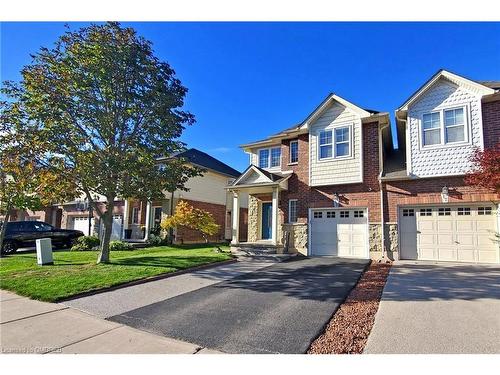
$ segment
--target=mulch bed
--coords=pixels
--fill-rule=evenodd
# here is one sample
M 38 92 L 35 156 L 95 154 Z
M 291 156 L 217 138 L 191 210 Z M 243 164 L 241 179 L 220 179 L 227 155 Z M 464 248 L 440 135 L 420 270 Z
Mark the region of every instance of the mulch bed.
M 339 307 L 326 327 L 325 332 L 316 339 L 311 345 L 308 351 L 309 354 L 358 354 L 362 353 L 373 325 L 381 296 L 391 265 L 390 263 L 380 263 L 373 261 L 364 273 L 343 304 Z

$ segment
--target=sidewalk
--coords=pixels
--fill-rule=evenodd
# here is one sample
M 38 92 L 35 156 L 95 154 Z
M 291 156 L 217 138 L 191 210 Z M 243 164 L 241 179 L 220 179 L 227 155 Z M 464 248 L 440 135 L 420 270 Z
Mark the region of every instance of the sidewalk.
M 35 301 L 0 289 L 0 344 L 2 354 L 19 353 L 36 353 L 40 354 L 51 353 L 120 354 L 187 354 L 220 353 L 196 345 L 155 335 L 112 322 L 101 319 L 63 305 Z

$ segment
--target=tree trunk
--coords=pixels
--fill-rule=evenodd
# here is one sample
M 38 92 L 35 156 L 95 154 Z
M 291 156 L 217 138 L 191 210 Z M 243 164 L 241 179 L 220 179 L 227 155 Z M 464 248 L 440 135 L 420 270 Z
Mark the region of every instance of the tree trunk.
M 5 215 L 3 224 L 2 225 L 0 231 L 0 250 L 4 247 L 3 246 L 3 243 L 5 235 L 6 228 L 6 224 L 9 220 L 10 216 L 10 209 L 8 208 Z M 0 251 L 0 257 L 1 257 L 2 252 Z
M 104 235 L 101 242 L 100 252 L 98 258 L 97 263 L 109 263 L 110 257 L 109 245 L 112 231 L 113 218 L 114 198 L 113 198 L 110 204 L 108 199 L 107 209 L 105 213 L 103 214 L 102 219 L 104 226 Z

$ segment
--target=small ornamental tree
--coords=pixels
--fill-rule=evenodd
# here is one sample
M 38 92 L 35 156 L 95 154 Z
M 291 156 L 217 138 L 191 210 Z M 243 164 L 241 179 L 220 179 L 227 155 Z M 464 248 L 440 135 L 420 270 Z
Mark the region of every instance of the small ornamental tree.
M 185 127 L 194 123 L 194 115 L 182 110 L 187 90 L 181 83 L 168 63 L 161 61 L 155 56 L 151 43 L 140 36 L 131 28 L 124 28 L 114 21 L 100 25 L 93 25 L 63 34 L 56 42 L 53 48 L 42 48 L 34 55 L 31 64 L 23 68 L 21 82 L 3 82 L 2 94 L 7 98 L 1 109 L 3 119 L 22 158 L 28 160 L 32 159 L 57 176 L 57 183 L 75 185 L 79 196 L 85 196 L 105 227 L 97 263 L 109 263 L 109 245 L 112 231 L 113 213 L 116 199 L 131 198 L 152 200 L 163 198 L 165 192 L 184 190 L 187 179 L 200 174 L 200 170 L 189 166 L 180 158 L 170 157 L 184 150 L 184 145 L 179 139 Z M 105 205 L 95 201 L 95 196 L 103 197 Z M 157 160 L 165 155 L 161 162 Z
M 208 243 L 208 236 L 212 236 L 218 233 L 220 226 L 215 221 L 211 213 L 201 209 L 195 208 L 186 202 L 181 200 L 177 205 L 174 215 L 165 218 L 161 223 L 161 228 L 167 230 L 180 226 L 183 226 L 201 233 L 206 243 Z
M 483 150 L 484 151 L 479 150 L 471 157 L 475 166 L 475 169 L 466 175 L 465 180 L 466 183 L 473 186 L 483 187 L 496 193 L 496 194 L 500 194 L 500 142 L 493 147 Z

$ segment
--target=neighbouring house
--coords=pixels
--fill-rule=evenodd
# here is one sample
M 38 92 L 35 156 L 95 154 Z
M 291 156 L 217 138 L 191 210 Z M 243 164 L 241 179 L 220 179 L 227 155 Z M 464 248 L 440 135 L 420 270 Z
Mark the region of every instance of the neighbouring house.
M 230 240 L 232 236 L 231 227 L 232 205 L 233 201 L 232 197 L 224 188 L 235 180 L 241 173 L 210 155 L 193 148 L 175 155 L 185 159 L 187 163 L 205 169 L 204 175 L 191 178 L 186 184 L 188 191 L 165 192 L 165 199 L 148 202 L 134 199 L 116 200 L 113 215 L 113 222 L 112 239 L 123 239 L 133 241 L 143 241 L 148 239 L 151 232 L 158 233 L 158 225 L 164 217 L 171 214 L 180 200 L 184 200 L 194 207 L 206 210 L 212 214 L 220 228 L 219 233 L 210 237 L 210 241 L 216 242 Z M 52 206 L 39 211 L 14 211 L 10 221 L 21 220 L 38 220 L 48 222 L 56 227 L 81 230 L 86 234 L 102 235 L 103 228 L 97 215 L 89 211 L 87 203 L 82 199 Z M 175 244 L 204 242 L 200 233 L 184 227 L 174 229 Z M 241 236 L 246 239 L 247 223 L 247 200 L 243 196 L 238 215 L 241 219 Z M 104 199 L 97 197 L 97 201 L 104 206 Z
M 385 220 L 389 239 L 388 248 L 395 258 L 446 261 L 500 263 L 500 244 L 494 238 L 500 227 L 499 203 L 500 197 L 486 190 L 465 185 L 464 174 L 472 169 L 471 156 L 476 150 L 492 147 L 500 141 L 500 82 L 471 80 L 441 69 L 403 103 L 396 111 L 396 124 L 399 149 L 389 150 L 382 177 L 383 183 Z
M 241 223 L 237 217 L 233 217 L 233 230 L 232 245 L 236 247 L 259 247 L 278 252 L 297 252 L 307 255 L 327 255 L 368 258 L 382 256 L 382 219 L 379 174 L 382 169 L 383 156 L 390 145 L 382 143 L 382 132 L 388 132 L 390 125 L 388 114 L 362 108 L 334 94 L 330 94 L 306 119 L 299 124 L 267 138 L 240 146 L 249 154 L 250 166 L 226 189 L 233 194 L 234 207 L 240 206 L 240 195 L 248 196 L 248 228 L 247 241 L 238 233 Z

